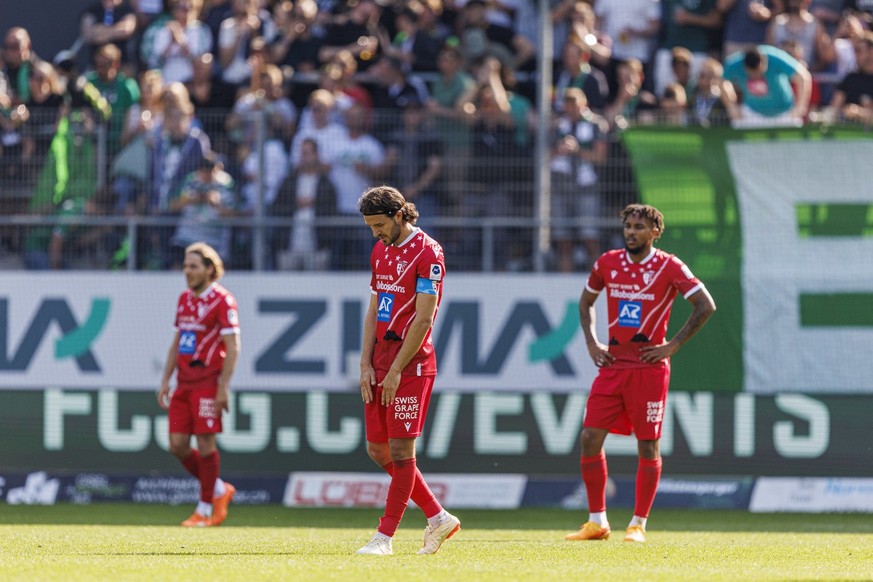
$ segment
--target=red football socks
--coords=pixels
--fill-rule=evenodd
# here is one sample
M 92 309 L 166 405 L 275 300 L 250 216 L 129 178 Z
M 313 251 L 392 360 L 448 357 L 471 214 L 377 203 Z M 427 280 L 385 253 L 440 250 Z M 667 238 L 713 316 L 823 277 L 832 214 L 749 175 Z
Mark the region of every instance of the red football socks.
M 416 478 L 417 467 L 415 457 L 394 462 L 391 482 L 388 491 L 384 516 L 380 520 L 378 531 L 386 536 L 393 537 L 397 529 L 408 504 Z
M 638 469 L 636 481 L 636 487 L 635 506 L 634 515 L 641 517 L 648 517 L 649 513 L 654 501 L 662 470 L 662 458 L 656 459 L 639 459 Z
M 430 489 L 416 465 L 415 476 L 415 480 L 410 498 L 424 513 L 426 517 L 430 518 L 441 512 L 443 508 Z M 393 475 L 393 462 L 382 466 L 382 467 L 389 475 Z
M 199 452 L 195 449 L 190 449 L 190 455 L 180 462 L 183 466 L 190 474 L 199 479 L 200 473 L 200 460 L 201 458 Z
M 201 493 L 200 500 L 206 503 L 211 504 L 213 500 L 215 484 L 217 478 L 219 474 L 220 464 L 219 453 L 216 451 L 209 455 L 202 456 L 200 460 L 200 472 L 198 476 L 200 483 L 200 489 Z
M 580 462 L 582 478 L 587 492 L 589 511 L 592 513 L 602 512 L 606 510 L 606 502 L 607 466 L 605 453 L 601 450 L 599 454 L 595 456 L 582 456 Z

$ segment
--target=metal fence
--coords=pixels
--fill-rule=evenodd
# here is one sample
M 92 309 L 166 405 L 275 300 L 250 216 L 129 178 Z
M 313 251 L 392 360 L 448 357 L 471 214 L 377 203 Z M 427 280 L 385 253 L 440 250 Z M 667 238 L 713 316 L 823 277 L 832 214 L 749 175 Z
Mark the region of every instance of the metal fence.
M 619 234 L 617 212 L 637 196 L 632 173 L 617 135 L 610 135 L 606 161 L 594 167 L 598 179 L 588 192 L 594 201 L 581 210 L 567 209 L 545 222 L 536 217 L 538 190 L 533 132 L 520 131 L 509 135 L 488 125 L 433 124 L 426 113 L 414 121 L 406 113 L 375 111 L 363 123 L 372 147 L 328 142 L 326 149 L 340 150 L 329 178 L 340 207 L 307 206 L 301 190 L 313 187 L 294 172 L 289 153 L 307 131 L 307 113 L 299 114 L 296 131 L 285 135 L 272 127 L 270 113 L 264 109 L 241 117 L 225 110 L 197 110 L 194 125 L 205 133 L 233 183 L 221 197 L 182 205 L 149 203 L 164 180 L 174 180 L 169 200 L 191 193 L 184 176 L 173 176 L 174 154 L 156 161 L 157 144 L 121 145 L 117 128 L 99 122 L 88 111 L 78 110 L 62 118 L 55 109 L 34 109 L 26 121 L 4 133 L 0 158 L 0 269 L 75 269 L 164 270 L 180 265 L 182 248 L 195 237 L 216 244 L 233 270 L 365 270 L 372 238 L 358 215 L 347 210 L 365 186 L 386 183 L 405 189 L 421 212 L 419 224 L 440 240 L 455 271 L 526 271 L 558 268 L 558 258 L 550 252 L 538 262 L 537 235 L 546 222 L 576 267 L 585 267 L 597 249 L 613 244 Z M 418 192 L 412 187 L 433 162 L 435 178 Z

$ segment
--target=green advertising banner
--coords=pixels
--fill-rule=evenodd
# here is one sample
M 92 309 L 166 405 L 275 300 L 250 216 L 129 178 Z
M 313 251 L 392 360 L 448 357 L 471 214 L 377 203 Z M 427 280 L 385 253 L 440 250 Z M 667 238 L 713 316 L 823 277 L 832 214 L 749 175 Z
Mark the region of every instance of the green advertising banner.
M 708 389 L 752 392 L 873 393 L 873 375 L 859 372 L 869 368 L 869 347 L 873 342 L 873 166 L 873 134 L 854 129 L 828 128 L 733 130 L 728 128 L 652 128 L 631 129 L 622 137 L 629 152 L 642 200 L 664 211 L 666 229 L 659 246 L 683 259 L 710 290 L 720 308 L 702 335 L 686 345 L 674 359 L 672 390 Z M 674 333 L 690 311 L 684 302 L 677 303 L 670 328 Z
M 873 462 L 873 449 L 865 440 L 873 396 L 783 394 L 766 396 L 701 392 L 675 392 L 668 397 L 661 448 L 671 475 L 865 476 Z M 167 450 L 167 414 L 157 406 L 153 392 L 64 390 L 0 391 L 0 442 L 7 443 L 0 455 L 0 472 L 50 471 L 71 473 L 94 472 L 143 475 L 183 473 L 181 468 Z M 425 433 L 416 445 L 421 470 L 432 473 L 496 473 L 571 477 L 578 474 L 579 438 L 586 395 L 539 392 L 525 393 L 438 393 L 431 402 Z M 308 392 L 235 392 L 231 414 L 224 415 L 224 433 L 219 436 L 223 471 L 230 475 L 274 476 L 303 471 L 377 471 L 366 453 L 361 399 L 356 393 Z M 637 465 L 636 439 L 612 435 L 605 444 L 612 475 L 635 475 Z

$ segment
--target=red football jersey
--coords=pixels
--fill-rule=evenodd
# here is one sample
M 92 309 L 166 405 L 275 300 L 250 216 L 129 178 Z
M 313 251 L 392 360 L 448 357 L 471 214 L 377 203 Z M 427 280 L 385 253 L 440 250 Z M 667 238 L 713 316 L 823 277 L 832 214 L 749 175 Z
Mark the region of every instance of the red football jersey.
M 386 245 L 380 241 L 375 244 L 371 256 L 372 276 L 370 286 L 371 293 L 377 296 L 377 321 L 373 363 L 375 369 L 383 374 L 389 370 L 415 317 L 416 294 L 421 293 L 437 295 L 437 309 L 442 297 L 442 283 L 445 271 L 445 261 L 443 251 L 439 243 L 417 228 L 400 246 Z M 435 375 L 437 371 L 436 360 L 430 329 L 417 353 L 411 360 L 401 374 L 421 376 Z
M 216 378 L 220 373 L 227 353 L 221 336 L 239 333 L 238 309 L 236 300 L 230 292 L 217 283 L 213 283 L 199 296 L 189 289 L 182 293 L 179 298 L 174 327 L 179 331 L 179 339 L 177 359 L 177 380 L 180 385 L 197 383 L 210 378 Z
M 606 288 L 609 325 L 609 352 L 616 356 L 613 366 L 630 367 L 651 366 L 639 360 L 639 348 L 653 344 L 658 345 L 664 342 L 672 305 L 677 293 L 687 298 L 704 286 L 679 258 L 654 247 L 651 252 L 641 263 L 634 263 L 625 249 L 613 250 L 603 254 L 593 266 L 585 289 L 595 294 Z M 655 365 L 668 365 L 665 360 Z

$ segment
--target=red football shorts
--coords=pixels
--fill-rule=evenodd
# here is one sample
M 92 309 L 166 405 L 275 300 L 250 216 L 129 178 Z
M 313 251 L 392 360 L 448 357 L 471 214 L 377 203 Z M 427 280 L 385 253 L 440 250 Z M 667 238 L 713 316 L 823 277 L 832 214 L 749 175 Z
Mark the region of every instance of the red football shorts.
M 215 405 L 215 398 L 217 391 L 217 383 L 202 383 L 192 386 L 179 386 L 173 393 L 168 411 L 169 433 L 192 434 L 222 433 L 221 411 L 217 411 Z
M 587 401 L 583 427 L 606 429 L 614 433 L 629 435 L 633 432 L 638 440 L 655 440 L 660 438 L 670 378 L 670 366 L 653 366 L 633 368 L 602 368 L 594 381 Z
M 435 376 L 412 376 L 402 378 L 393 404 L 388 406 L 381 405 L 382 387 L 377 385 L 373 400 L 365 405 L 365 421 L 367 442 L 384 443 L 390 438 L 412 438 L 420 436 L 423 428 L 435 378 Z

